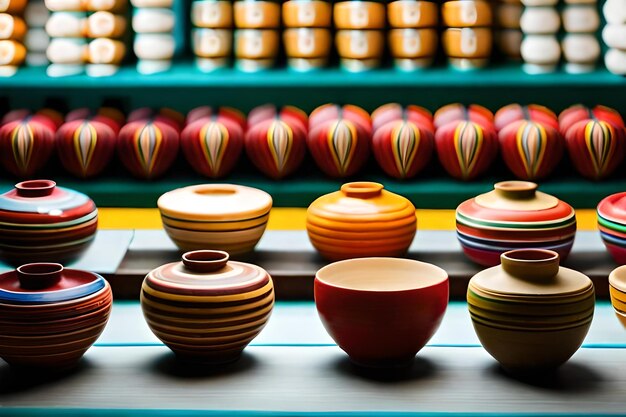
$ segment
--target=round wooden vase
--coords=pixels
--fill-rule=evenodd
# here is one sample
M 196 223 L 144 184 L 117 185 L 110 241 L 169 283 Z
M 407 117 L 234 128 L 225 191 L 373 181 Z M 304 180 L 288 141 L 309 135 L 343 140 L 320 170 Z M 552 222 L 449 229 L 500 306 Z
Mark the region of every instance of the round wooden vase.
M 308 124 L 308 116 L 301 110 L 290 105 L 279 109 L 272 105 L 256 107 L 248 114 L 248 127 L 245 137 L 245 146 L 248 157 L 259 170 L 269 177 L 276 180 L 283 178 L 293 173 L 301 164 L 305 156 Z
M 434 123 L 437 129 L 435 135 L 435 143 L 439 160 L 446 171 L 454 178 L 466 181 L 471 180 L 481 175 L 490 167 L 498 152 L 498 141 L 493 122 L 493 114 L 484 107 L 473 105 L 466 108 L 458 103 L 440 108 L 434 115 Z
M 518 120 L 507 125 L 498 132 L 501 155 L 509 169 L 517 178 L 525 180 L 538 180 L 549 176 L 554 170 L 562 158 L 564 150 L 564 141 L 558 130 L 547 124 L 526 120 Z
M 61 116 L 57 113 L 44 110 L 33 114 L 28 111 L 14 111 L 4 117 L 0 129 L 0 160 L 4 168 L 12 174 L 20 178 L 29 178 L 41 170 L 48 161 L 54 149 L 54 138 L 56 130 L 62 121 Z
M 211 108 L 203 107 L 192 110 L 189 114 L 186 126 L 181 133 L 180 142 L 181 148 L 186 159 L 196 172 L 211 178 L 220 178 L 229 174 L 237 163 L 244 146 L 244 130 L 245 116 L 235 109 L 227 108 L 219 108 L 215 113 Z
M 112 307 L 112 294 L 110 286 L 104 278 L 97 274 L 85 271 L 64 268 L 60 263 L 32 263 L 20 266 L 15 270 L 0 275 L 0 341 L 0 357 L 11 365 L 52 370 L 62 370 L 76 366 L 84 354 L 96 341 L 106 326 Z
M 570 158 L 578 171 L 582 176 L 594 180 L 600 180 L 611 175 L 623 160 L 625 155 L 626 139 L 625 123 L 617 111 L 600 105 L 590 110 L 581 105 L 568 108 L 559 115 L 559 123 L 561 132 L 564 137 Z
M 75 258 L 91 244 L 96 233 L 98 218 L 98 211 L 93 201 L 87 196 L 72 190 L 56 186 L 55 182 L 47 180 L 31 180 L 16 184 L 14 189 L 0 196 L 0 255 L 2 259 L 14 264 L 29 262 L 56 261 L 66 261 Z
M 372 122 L 375 127 L 372 143 L 372 150 L 379 165 L 389 176 L 400 179 L 406 179 L 414 177 L 427 165 L 431 158 L 434 148 L 434 128 L 432 124 L 432 117 L 427 110 L 417 106 L 409 106 L 404 110 L 398 105 L 393 104 L 383 106 L 372 113 Z
M 617 264 L 623 265 L 626 264 L 626 192 L 621 192 L 606 197 L 598 204 L 597 208 L 598 228 L 602 239 L 607 249 Z
M 261 331 L 270 317 L 274 303 L 274 292 L 272 279 L 264 269 L 252 264 L 230 261 L 227 252 L 206 250 L 184 253 L 182 261 L 166 264 L 151 271 L 143 281 L 140 300 L 145 319 L 153 333 L 181 359 L 208 364 L 220 364 L 235 361 L 240 357 L 244 349 Z
M 340 106 L 333 104 L 326 104 L 315 109 L 309 116 L 309 131 L 307 141 L 308 149 L 319 168 L 326 174 L 332 177 L 343 178 L 356 174 L 368 159 L 372 129 L 370 117 L 366 111 L 359 107 L 351 105 Z
M 313 202 L 307 210 L 306 226 L 308 235 L 311 242 L 321 255 L 330 260 L 339 260 L 362 257 L 383 256 L 400 257 L 406 253 L 414 238 L 417 227 L 415 208 L 409 200 L 399 195 L 383 190 L 383 185 L 371 182 L 354 182 L 344 184 L 339 191 L 322 196 Z
M 507 252 L 501 255 L 501 264 L 478 273 L 470 280 L 467 293 L 468 306 L 474 328 L 484 348 L 507 370 L 514 373 L 534 373 L 554 370 L 568 360 L 581 346 L 592 322 L 595 304 L 595 293 L 592 281 L 582 273 L 559 266 L 559 256 L 555 251 L 532 249 L 521 249 Z
M 172 164 L 177 156 L 179 145 L 179 133 L 182 127 L 183 116 L 171 110 L 163 109 L 156 111 L 149 109 L 138 109 L 129 115 L 128 123 L 120 130 L 118 138 L 118 155 L 123 164 L 135 177 L 146 179 L 154 179 L 164 174 Z
M 537 185 L 531 182 L 521 181 L 506 181 L 495 184 L 494 190 L 463 202 L 456 208 L 456 222 L 457 236 L 467 257 L 476 263 L 486 266 L 494 266 L 500 262 L 500 254 L 509 250 L 524 248 L 533 248 L 553 250 L 559 253 L 562 259 L 566 258 L 570 251 L 574 241 L 576 229 L 576 221 L 574 209 L 569 205 L 550 195 L 537 191 Z
M 612 271 L 609 276 L 609 287 L 611 302 L 614 308 L 617 317 L 624 327 L 626 328 L 626 267 L 620 266 Z
M 494 123 L 495 127 L 498 132 L 508 125 L 516 121 L 525 120 L 547 125 L 559 131 L 558 117 L 553 111 L 544 106 L 533 104 L 525 106 L 515 103 L 500 108 L 494 115 Z
M 117 146 L 117 137 L 124 119 L 123 115 L 115 109 L 109 108 L 103 108 L 93 114 L 87 109 L 82 109 L 72 112 L 66 117 L 66 121 L 59 129 L 56 134 L 56 143 L 57 153 L 65 169 L 74 175 L 83 178 L 94 177 L 104 170 L 112 158 Z
M 249 187 L 227 184 L 206 184 L 181 188 L 163 194 L 157 202 L 165 230 L 174 243 L 182 250 L 219 249 L 227 251 L 231 256 L 244 254 L 252 251 L 264 233 L 272 205 L 272 197 L 263 191 Z

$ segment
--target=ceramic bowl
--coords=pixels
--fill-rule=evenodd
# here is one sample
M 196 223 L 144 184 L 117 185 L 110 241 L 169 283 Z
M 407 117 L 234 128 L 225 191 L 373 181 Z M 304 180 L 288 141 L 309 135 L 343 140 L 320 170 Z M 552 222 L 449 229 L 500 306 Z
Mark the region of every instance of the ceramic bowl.
M 456 217 L 457 225 L 457 236 L 466 256 L 473 261 L 485 266 L 492 266 L 500 264 L 500 255 L 508 250 L 528 248 L 549 249 L 557 252 L 564 260 L 569 253 L 574 241 L 576 229 L 576 221 L 574 208 L 550 195 L 537 191 L 537 184 L 524 181 L 506 181 L 493 185 L 495 190 L 466 201 L 457 207 Z
M 112 305 L 112 294 L 110 286 L 100 275 L 84 271 L 65 269 L 60 264 L 50 263 L 34 263 L 20 266 L 17 270 L 0 275 L 0 357 L 12 365 L 53 369 L 57 370 L 75 366 L 83 355 L 98 338 L 107 324 Z
M 385 4 L 381 2 L 365 1 L 339 1 L 334 4 L 333 16 L 336 29 L 383 29 L 386 23 L 385 8 Z
M 272 204 L 272 197 L 263 191 L 249 187 L 227 184 L 206 184 L 181 188 L 163 194 L 157 202 L 165 230 L 181 250 L 222 249 L 233 255 L 240 255 L 252 251 L 264 233 Z
M 230 261 L 227 253 L 220 251 L 201 250 L 183 254 L 182 262 L 170 263 L 157 268 L 148 274 L 143 283 L 141 293 L 141 304 L 145 319 L 153 333 L 169 347 L 182 359 L 197 362 L 216 364 L 231 362 L 239 358 L 243 350 L 261 331 L 270 317 L 274 303 L 274 292 L 272 280 L 266 271 L 255 265 Z
M 289 28 L 284 30 L 283 35 L 283 42 L 289 65 L 292 69 L 305 71 L 322 67 L 326 65 L 331 51 L 332 39 L 331 31 L 329 29 L 317 28 Z
M 391 29 L 388 33 L 389 48 L 396 67 L 403 70 L 412 70 L 426 67 L 431 65 L 437 52 L 438 42 L 437 30 L 433 29 Z
M 31 262 L 75 259 L 91 244 L 95 236 L 98 220 L 98 211 L 93 201 L 87 196 L 72 190 L 56 186 L 55 182 L 47 180 L 31 180 L 16 184 L 14 189 L 0 196 L 0 255 L 2 259 L 14 264 Z
M 436 266 L 413 260 L 394 258 L 364 258 L 333 263 L 319 270 L 314 281 L 315 302 L 321 320 L 325 328 L 341 349 L 345 351 L 354 363 L 369 367 L 393 367 L 409 365 L 417 353 L 428 341 L 439 327 L 448 303 L 449 287 L 447 272 Z
M 617 317 L 626 329 L 626 266 L 620 266 L 612 271 L 609 276 L 609 286 L 611 301 Z
M 344 183 L 340 191 L 328 194 L 317 199 L 308 207 L 306 222 L 307 233 L 314 247 L 327 259 L 338 260 L 360 257 L 381 256 L 401 256 L 406 253 L 416 233 L 417 223 L 414 206 L 408 199 L 384 190 L 382 184 L 367 182 Z
M 248 71 L 252 72 L 265 69 L 273 66 L 279 51 L 280 39 L 279 30 L 272 30 L 240 29 L 235 31 L 234 38 L 234 46 L 235 56 L 237 60 L 237 67 L 243 71 Z
M 313 0 L 290 0 L 283 3 L 282 8 L 282 16 L 285 27 L 292 28 L 330 28 L 331 24 L 332 5 L 329 1 Z
M 379 66 L 384 52 L 385 42 L 385 35 L 384 31 L 378 30 L 347 30 L 345 29 L 336 31 L 335 40 L 337 51 L 340 57 L 343 68 L 349 71 L 356 72 L 367 70 Z
M 199 28 L 224 29 L 228 29 L 232 28 L 233 22 L 233 15 L 232 4 L 230 1 L 218 0 L 196 0 L 191 3 L 191 21 L 194 26 Z
M 604 244 L 616 263 L 622 265 L 626 264 L 626 192 L 611 195 L 605 198 L 598 204 L 597 208 L 598 228 Z
M 595 291 L 590 279 L 579 272 L 559 266 L 559 254 L 553 251 L 537 249 L 521 249 L 506 252 L 501 255 L 502 264 L 485 270 L 475 275 L 470 281 L 467 294 L 468 306 L 475 330 L 485 349 L 506 369 L 515 373 L 531 373 L 555 369 L 569 359 L 580 347 L 590 327 L 595 307 Z
M 445 1 L 442 6 L 442 15 L 444 24 L 449 27 L 484 27 L 491 26 L 492 22 L 492 15 L 491 6 L 488 1 L 480 0 L 463 0 L 457 1 Z
M 244 0 L 234 2 L 233 11 L 234 9 L 234 21 L 237 28 L 244 29 L 271 29 L 280 27 L 280 16 L 281 6 L 278 2 L 268 1 Z
M 456 68 L 461 70 L 465 70 L 485 67 L 488 63 L 491 55 L 493 42 L 491 28 L 450 28 L 445 30 L 442 35 L 442 41 L 444 49 L 451 65 Z
M 388 3 L 387 8 L 388 21 L 392 28 L 432 28 L 437 27 L 439 18 L 439 12 L 437 3 L 429 1 L 409 0 L 397 0 Z

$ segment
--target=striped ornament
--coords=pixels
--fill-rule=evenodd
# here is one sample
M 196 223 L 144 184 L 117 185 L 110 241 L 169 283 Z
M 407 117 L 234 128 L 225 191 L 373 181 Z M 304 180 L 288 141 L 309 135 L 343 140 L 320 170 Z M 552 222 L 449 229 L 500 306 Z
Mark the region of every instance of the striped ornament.
M 50 127 L 53 125 L 31 117 L 27 117 L 6 123 L 0 128 L 0 160 L 5 169 L 14 175 L 20 178 L 27 178 L 31 177 L 43 168 L 49 159 L 54 148 L 54 130 Z
M 564 149 L 563 140 L 558 131 L 551 126 L 536 122 L 524 120 L 519 120 L 513 122 L 501 129 L 498 135 L 502 157 L 509 168 L 517 178 L 528 180 L 535 180 L 545 178 L 555 169 L 562 157 Z
M 244 132 L 240 124 L 231 117 L 219 115 L 197 118 L 187 125 L 181 134 L 181 147 L 188 162 L 199 174 L 212 178 L 220 178 L 229 174 L 237 163 L 244 145 Z
M 356 174 L 367 160 L 369 153 L 369 145 L 372 135 L 371 122 L 368 113 L 355 106 L 347 106 L 341 107 L 334 105 L 327 105 L 317 108 L 309 117 L 309 132 L 307 143 L 310 152 L 319 168 L 328 175 L 332 177 L 342 178 Z
M 263 106 L 255 109 L 249 114 L 248 130 L 245 137 L 245 143 L 247 155 L 256 167 L 266 175 L 274 179 L 280 179 L 293 173 L 301 164 L 306 154 L 307 118 L 305 113 L 295 107 L 285 107 L 279 110 L 272 106 Z
M 148 325 L 154 334 L 179 356 L 187 360 L 213 364 L 231 362 L 239 358 L 243 350 L 263 329 L 272 312 L 275 298 L 273 283 L 269 274 L 258 266 L 246 263 L 229 261 L 227 252 L 203 250 L 183 254 L 183 262 L 166 264 L 150 272 L 143 282 L 140 299 L 143 312 Z
M 58 155 L 65 169 L 72 174 L 82 178 L 92 177 L 103 171 L 111 160 L 117 144 L 117 136 L 115 131 L 107 124 L 93 120 L 83 120 L 70 121 L 61 126 L 56 135 L 56 145 Z
M 118 154 L 122 162 L 129 171 L 138 178 L 152 179 L 163 175 L 174 161 L 178 152 L 179 142 L 179 132 L 169 123 L 149 119 L 129 122 L 121 129 L 118 138 Z
M 430 160 L 434 147 L 434 135 L 429 129 L 419 126 L 412 122 L 403 120 L 397 120 L 389 122 L 376 130 L 372 140 L 372 147 L 374 155 L 379 165 L 389 176 L 400 179 L 412 178 L 424 168 Z
M 567 131 L 565 138 L 568 151 L 574 166 L 582 176 L 594 180 L 599 180 L 611 175 L 624 159 L 626 135 L 624 129 L 605 121 L 586 119 L 574 124 Z
M 498 143 L 495 131 L 491 128 L 487 129 L 474 122 L 466 121 L 450 122 L 436 130 L 435 141 L 439 160 L 448 173 L 455 178 L 467 181 L 475 178 L 487 170 L 497 155 Z

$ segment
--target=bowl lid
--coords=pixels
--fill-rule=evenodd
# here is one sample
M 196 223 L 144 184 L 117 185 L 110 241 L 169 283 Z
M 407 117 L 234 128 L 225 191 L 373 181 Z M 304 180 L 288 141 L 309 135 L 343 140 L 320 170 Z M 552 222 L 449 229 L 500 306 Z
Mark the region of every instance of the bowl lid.
M 229 184 L 204 184 L 181 188 L 165 193 L 159 198 L 157 203 L 162 215 L 176 219 L 184 220 L 217 221 L 247 220 L 266 215 L 272 207 L 272 199 L 269 194 L 261 190 L 244 186 Z
M 470 284 L 489 293 L 502 296 L 497 298 L 505 299 L 507 295 L 529 297 L 529 298 L 560 295 L 565 296 L 569 295 L 574 296 L 588 290 L 593 284 L 587 276 L 577 271 L 559 266 L 559 255 L 555 251 L 540 249 L 519 249 L 506 252 L 501 255 L 501 265 L 486 269 L 478 273 L 470 280 Z
M 575 211 L 570 205 L 550 195 L 537 191 L 537 184 L 525 181 L 507 181 L 496 183 L 493 190 L 461 203 L 457 209 L 457 216 L 487 227 L 505 227 L 520 223 L 527 225 L 531 223 L 539 224 L 543 227 L 560 227 L 561 223 L 567 225 L 575 220 Z
M 626 225 L 626 192 L 613 194 L 601 200 L 597 207 L 597 211 L 599 216 L 612 222 Z
M 88 296 L 100 290 L 105 287 L 105 280 L 100 275 L 90 272 L 72 269 L 65 269 L 62 265 L 55 263 L 32 263 L 23 265 L 12 271 L 0 275 L 0 302 L 14 304 L 44 304 L 68 301 Z
M 384 185 L 374 182 L 354 182 L 344 184 L 339 191 L 321 196 L 311 204 L 307 214 L 335 220 L 351 222 L 389 221 L 415 215 L 415 207 L 407 198 L 384 190 Z
M 268 273 L 262 268 L 255 265 L 241 262 L 229 261 L 229 254 L 223 251 L 207 250 L 200 250 L 184 253 L 181 262 L 168 263 L 155 269 L 148 274 L 145 279 L 146 284 L 158 291 L 174 294 L 203 296 L 226 295 L 245 293 L 265 287 L 270 279 Z
M 95 213 L 96 207 L 92 200 L 84 194 L 73 190 L 56 186 L 55 181 L 45 180 L 30 180 L 21 182 L 15 185 L 14 189 L 0 195 L 0 222 L 9 223 L 38 223 L 45 224 L 69 221 Z

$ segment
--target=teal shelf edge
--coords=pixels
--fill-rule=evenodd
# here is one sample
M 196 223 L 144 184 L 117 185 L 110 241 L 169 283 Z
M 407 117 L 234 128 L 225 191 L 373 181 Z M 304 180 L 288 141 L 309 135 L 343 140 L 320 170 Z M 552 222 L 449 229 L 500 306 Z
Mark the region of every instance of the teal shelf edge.
M 564 87 L 602 87 L 609 86 L 626 88 L 626 78 L 610 74 L 606 69 L 600 68 L 588 74 L 568 74 L 561 71 L 542 75 L 530 75 L 523 72 L 518 64 L 503 64 L 476 71 L 461 72 L 445 67 L 435 67 L 418 72 L 403 72 L 390 68 L 384 68 L 364 73 L 349 73 L 337 68 L 331 68 L 309 73 L 300 73 L 281 68 L 255 73 L 246 73 L 232 69 L 226 69 L 207 74 L 197 70 L 191 61 L 183 61 L 175 64 L 170 71 L 151 75 L 139 75 L 133 65 L 125 66 L 113 77 L 94 78 L 82 75 L 59 78 L 48 77 L 43 67 L 27 67 L 20 69 L 14 77 L 0 79 L 0 88 L 5 89 L 38 88 L 55 89 L 82 88 L 129 88 L 136 89 L 158 87 L 197 88 L 253 87 L 304 88 L 329 87 L 340 88 L 363 87 L 373 88 L 396 87 L 469 87 L 498 88 L 503 86 Z
M 155 208 L 158 197 L 168 191 L 185 186 L 206 183 L 231 183 L 249 186 L 261 189 L 272 195 L 275 207 L 306 207 L 318 197 L 338 190 L 342 183 L 350 181 L 331 179 L 316 175 L 297 177 L 275 182 L 258 174 L 234 174 L 225 180 L 216 181 L 192 175 L 174 175 L 153 181 L 145 181 L 134 179 L 129 176 L 119 177 L 106 177 L 85 181 L 63 176 L 51 176 L 59 185 L 77 190 L 90 196 L 99 207 L 116 207 Z M 405 182 L 390 179 L 379 174 L 368 174 L 349 180 L 381 182 L 390 191 L 400 194 L 410 199 L 417 208 L 428 209 L 453 209 L 463 201 L 492 189 L 495 182 L 512 178 L 509 177 L 491 177 L 467 183 L 444 177 L 432 178 L 420 178 Z M 578 178 L 563 177 L 541 182 L 540 190 L 556 196 L 577 208 L 594 208 L 602 198 L 614 193 L 626 191 L 626 179 L 622 178 L 598 182 L 593 182 Z M 0 192 L 5 192 L 13 187 L 14 181 L 5 178 L 0 180 Z

